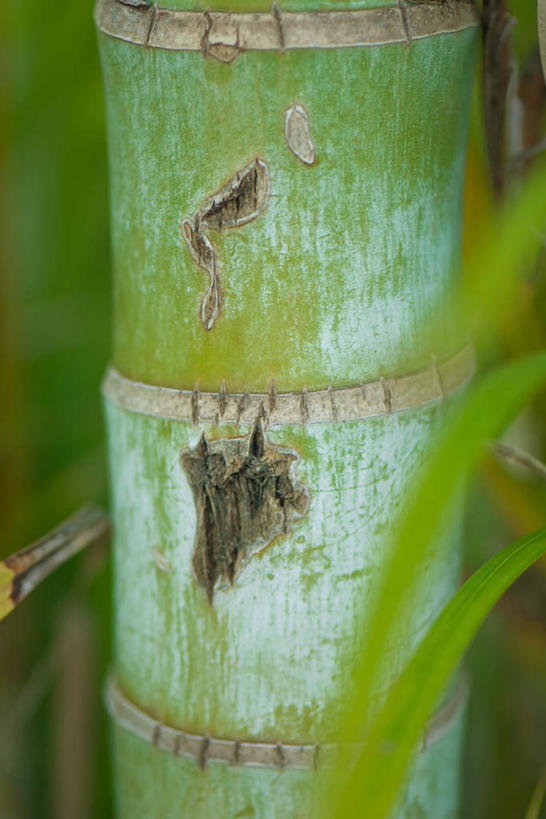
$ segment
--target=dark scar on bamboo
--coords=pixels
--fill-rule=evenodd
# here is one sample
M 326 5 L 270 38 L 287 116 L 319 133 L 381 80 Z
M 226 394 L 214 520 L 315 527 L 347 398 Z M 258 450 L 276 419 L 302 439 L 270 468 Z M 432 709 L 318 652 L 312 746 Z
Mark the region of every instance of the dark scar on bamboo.
M 224 302 L 219 272 L 220 268 L 216 251 L 209 238 L 209 230 L 221 233 L 225 230 L 241 227 L 257 218 L 267 206 L 270 195 L 270 179 L 269 168 L 263 160 L 256 158 L 236 174 L 217 192 L 205 200 L 193 218 L 183 218 L 181 225 L 181 234 L 194 261 L 209 276 L 209 286 L 201 301 L 200 318 L 205 330 L 212 330 L 217 320 Z
M 277 536 L 286 534 L 294 523 L 307 512 L 309 497 L 306 488 L 291 475 L 292 467 L 298 459 L 297 453 L 285 448 L 279 448 L 266 442 L 261 416 L 256 421 L 251 433 L 243 438 L 221 439 L 209 441 L 204 433 L 195 448 L 186 450 L 181 455 L 181 464 L 193 493 L 197 514 L 197 531 L 192 562 L 197 582 L 205 591 L 211 604 L 216 586 L 224 584 L 233 584 L 243 565 L 252 555 L 269 545 Z

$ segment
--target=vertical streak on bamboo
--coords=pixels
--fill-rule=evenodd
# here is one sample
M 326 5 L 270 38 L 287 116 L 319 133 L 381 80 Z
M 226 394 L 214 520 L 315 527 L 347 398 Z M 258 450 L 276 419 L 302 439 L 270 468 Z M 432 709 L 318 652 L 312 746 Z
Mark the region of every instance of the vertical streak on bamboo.
M 152 384 L 194 390 L 194 423 L 147 417 L 107 404 L 116 545 L 116 673 L 127 696 L 161 722 L 197 733 L 228 738 L 320 744 L 335 738 L 348 671 L 346 663 L 361 628 L 361 611 L 380 573 L 392 521 L 444 411 L 440 404 L 355 422 L 305 423 L 306 390 L 355 385 L 428 366 L 431 357 L 421 325 L 448 292 L 459 260 L 463 171 L 475 31 L 467 30 L 415 42 L 377 47 L 244 53 L 228 64 L 198 53 L 147 49 L 101 36 L 110 146 L 115 294 L 114 365 L 126 377 Z M 232 586 L 216 589 L 211 606 L 192 569 L 197 520 L 193 493 L 179 461 L 182 452 L 196 447 L 204 431 L 209 440 L 247 436 L 249 424 L 213 424 L 200 423 L 198 398 L 203 390 L 230 394 L 299 392 L 302 416 L 292 425 L 268 428 L 267 442 L 298 454 L 294 472 L 310 493 L 308 514 L 244 565 Z M 306 817 L 313 772 L 229 767 L 209 762 L 206 768 L 156 749 L 119 727 L 116 731 L 118 812 L 121 817 Z M 435 614 L 457 586 L 459 569 L 458 535 L 454 531 L 447 546 L 430 555 L 423 569 L 422 587 L 396 644 L 386 648 L 382 686 L 387 686 Z M 398 815 L 447 817 L 455 810 L 460 724 L 419 758 Z M 266 207 L 246 225 L 215 228 L 207 203 L 256 158 L 267 164 L 271 188 Z M 213 259 L 205 244 L 209 241 L 218 260 L 223 303 L 211 329 L 205 329 L 199 312 Z M 447 318 L 438 360 L 456 351 L 461 342 Z M 284 118 L 291 105 L 303 112 L 286 141 Z M 192 226 L 182 237 L 182 221 Z

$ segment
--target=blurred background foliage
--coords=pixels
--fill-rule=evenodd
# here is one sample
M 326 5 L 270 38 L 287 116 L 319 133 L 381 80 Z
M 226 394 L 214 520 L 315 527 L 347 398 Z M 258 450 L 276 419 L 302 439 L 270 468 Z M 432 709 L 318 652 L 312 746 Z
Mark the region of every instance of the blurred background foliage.
M 0 518 L 2 557 L 45 532 L 89 499 L 106 503 L 106 465 L 99 385 L 108 356 L 110 333 L 110 287 L 107 186 L 103 100 L 91 1 L 46 6 L 36 0 L 10 0 L 1 4 L 0 156 L 1 178 L 0 392 Z M 0 627 L 0 817 L 108 817 L 111 813 L 107 727 L 101 701 L 101 688 L 110 649 L 110 596 L 107 553 L 81 555 L 60 570 Z
M 4 0 L 0 9 L 1 65 L 0 96 L 0 525 L 1 558 L 32 541 L 87 501 L 107 502 L 107 478 L 99 383 L 108 360 L 110 340 L 110 283 L 107 176 L 103 101 L 91 0 L 59 4 L 52 10 L 37 0 Z M 77 557 L 56 573 L 0 626 L 0 817 L 83 819 L 112 816 L 107 724 L 100 695 L 110 652 L 110 585 L 108 551 L 95 550 Z M 475 641 L 468 660 L 473 680 L 465 755 L 462 816 L 466 819 L 512 819 L 525 816 L 546 767 L 546 561 L 532 568 L 503 599 Z M 480 72 L 476 80 L 467 175 L 464 253 L 470 255 L 480 239 L 480 230 L 502 192 L 516 186 L 544 145 L 546 96 L 538 58 L 535 2 L 511 0 L 509 9 L 516 22 L 512 30 L 513 51 L 503 53 L 507 62 L 502 165 L 503 191 L 493 191 L 487 157 Z M 469 575 L 505 544 L 546 523 L 546 484 L 524 469 L 490 455 L 485 457 L 468 497 L 465 568 Z M 546 347 L 546 251 L 521 278 L 520 295 L 489 365 Z M 546 455 L 546 400 L 544 395 L 523 413 L 507 434 L 507 440 L 543 459 Z

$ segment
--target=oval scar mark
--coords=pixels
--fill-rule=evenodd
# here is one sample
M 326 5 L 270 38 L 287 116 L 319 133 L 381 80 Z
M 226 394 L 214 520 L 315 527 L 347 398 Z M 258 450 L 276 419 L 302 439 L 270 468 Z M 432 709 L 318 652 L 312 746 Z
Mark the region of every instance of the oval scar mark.
M 315 148 L 311 135 L 309 119 L 308 113 L 302 105 L 298 104 L 293 104 L 284 113 L 284 128 L 287 145 L 296 157 L 305 164 L 312 165 L 315 161 Z

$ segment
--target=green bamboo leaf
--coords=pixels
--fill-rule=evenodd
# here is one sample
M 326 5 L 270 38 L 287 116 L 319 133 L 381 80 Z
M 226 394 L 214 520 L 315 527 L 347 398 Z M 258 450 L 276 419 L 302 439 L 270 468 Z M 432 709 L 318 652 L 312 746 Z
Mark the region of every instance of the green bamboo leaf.
M 355 726 L 362 732 L 368 718 L 368 702 L 385 647 L 390 641 L 405 605 L 411 594 L 426 552 L 445 520 L 449 506 L 467 472 L 475 465 L 486 439 L 496 437 L 546 380 L 546 354 L 542 353 L 505 365 L 483 379 L 470 390 L 466 398 L 451 415 L 430 457 L 416 483 L 416 491 L 409 499 L 396 531 L 390 559 L 378 597 L 369 619 L 369 630 L 361 654 L 363 661 L 355 671 L 353 696 L 343 735 L 354 738 Z M 361 805 L 368 802 L 369 796 L 362 783 L 367 781 L 360 764 L 341 793 L 338 793 L 339 804 L 328 816 L 348 817 L 357 803 Z M 393 783 L 391 791 L 392 799 L 397 794 Z
M 546 163 L 536 166 L 519 189 L 506 198 L 501 208 L 491 212 L 483 232 L 483 238 L 466 264 L 462 295 L 464 313 L 472 330 L 472 337 L 479 349 L 487 349 L 495 332 L 510 315 L 524 271 L 532 270 L 534 262 L 544 242 L 545 224 L 544 193 L 546 185 Z
M 475 244 L 463 267 L 463 274 L 457 281 L 446 305 L 448 314 L 457 316 L 460 323 L 459 331 L 462 338 L 470 331 L 473 342 L 481 356 L 486 356 L 490 351 L 502 327 L 512 316 L 514 303 L 520 302 L 519 288 L 524 277 L 533 267 L 543 245 L 546 231 L 546 213 L 544 207 L 544 191 L 546 187 L 546 162 L 535 166 L 520 186 L 509 194 L 499 207 L 489 212 L 480 231 L 480 239 Z M 445 333 L 445 312 L 436 309 L 429 319 L 431 351 L 438 348 Z
M 387 816 L 423 726 L 454 669 L 486 616 L 507 588 L 534 562 L 546 552 L 546 527 L 506 548 L 473 575 L 456 594 L 437 619 L 392 690 L 384 706 L 374 722 L 353 774 L 351 786 L 343 796 L 345 817 L 366 815 L 378 819 Z

